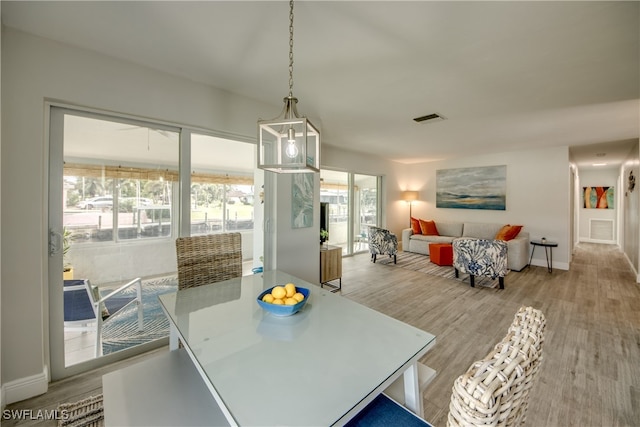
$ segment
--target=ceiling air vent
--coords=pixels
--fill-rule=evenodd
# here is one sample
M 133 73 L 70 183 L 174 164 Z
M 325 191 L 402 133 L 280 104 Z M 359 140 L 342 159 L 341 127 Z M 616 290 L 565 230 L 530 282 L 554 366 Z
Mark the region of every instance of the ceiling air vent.
M 413 119 L 414 121 L 419 123 L 427 121 L 442 120 L 446 118 L 436 113 L 432 113 L 424 116 L 418 117 Z

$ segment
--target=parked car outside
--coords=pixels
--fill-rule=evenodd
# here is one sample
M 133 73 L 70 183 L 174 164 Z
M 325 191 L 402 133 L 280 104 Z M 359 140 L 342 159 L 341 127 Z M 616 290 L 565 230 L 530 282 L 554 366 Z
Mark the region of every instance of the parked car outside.
M 113 196 L 99 196 L 101 197 L 96 197 L 85 200 L 78 203 L 77 207 L 81 209 L 94 209 L 113 208 Z
M 122 198 L 118 199 L 124 202 L 130 202 L 135 206 L 148 206 L 153 204 L 153 202 L 151 199 L 140 197 L 141 198 L 131 197 L 125 197 L 127 198 Z

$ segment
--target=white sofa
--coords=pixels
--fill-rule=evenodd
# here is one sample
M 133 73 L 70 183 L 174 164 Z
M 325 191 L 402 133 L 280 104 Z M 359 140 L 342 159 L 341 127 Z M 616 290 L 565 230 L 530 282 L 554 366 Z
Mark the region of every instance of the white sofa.
M 454 239 L 463 237 L 489 239 L 493 239 L 504 224 L 461 222 L 454 222 L 434 221 L 439 234 L 438 236 L 429 235 L 413 234 L 411 227 L 402 231 L 402 247 L 403 251 L 412 252 L 429 255 L 429 243 L 452 243 Z M 514 239 L 507 241 L 508 250 L 507 259 L 508 257 L 507 266 L 510 270 L 520 271 L 528 265 L 529 247 L 529 233 L 522 229 Z

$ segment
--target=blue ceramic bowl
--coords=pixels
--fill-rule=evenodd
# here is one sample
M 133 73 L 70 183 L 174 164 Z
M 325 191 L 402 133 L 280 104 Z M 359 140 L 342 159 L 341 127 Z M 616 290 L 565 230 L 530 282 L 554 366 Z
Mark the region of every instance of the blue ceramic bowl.
M 257 297 L 257 301 L 260 306 L 261 307 L 268 312 L 276 316 L 290 316 L 294 314 L 300 310 L 307 303 L 310 292 L 308 288 L 296 287 L 297 292 L 299 292 L 303 294 L 305 298 L 300 302 L 294 305 L 278 305 L 262 301 L 263 296 L 272 292 L 273 287 L 264 291 Z

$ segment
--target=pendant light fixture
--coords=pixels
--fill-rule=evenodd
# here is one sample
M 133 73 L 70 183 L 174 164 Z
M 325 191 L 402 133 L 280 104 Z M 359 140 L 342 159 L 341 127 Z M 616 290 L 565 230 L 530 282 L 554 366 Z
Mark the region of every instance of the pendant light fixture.
M 320 162 L 320 133 L 306 117 L 299 117 L 296 106 L 298 100 L 293 95 L 293 0 L 290 0 L 289 27 L 289 95 L 283 99 L 285 104 L 283 111 L 275 120 L 258 120 L 258 138 L 259 142 L 258 159 L 258 168 L 278 173 L 292 173 L 319 172 Z

